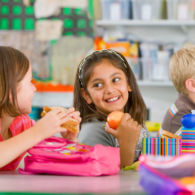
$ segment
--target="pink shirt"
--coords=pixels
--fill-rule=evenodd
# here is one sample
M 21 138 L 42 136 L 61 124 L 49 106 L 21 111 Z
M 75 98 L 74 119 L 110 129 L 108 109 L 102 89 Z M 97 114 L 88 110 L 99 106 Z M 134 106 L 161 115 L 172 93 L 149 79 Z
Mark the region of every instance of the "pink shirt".
M 19 134 L 27 129 L 28 129 L 34 125 L 35 121 L 30 119 L 28 115 L 20 115 L 22 116 L 15 117 L 10 126 L 9 127 L 9 128 L 11 132 L 12 136 L 15 136 Z M 15 170 L 20 162 L 20 161 L 24 155 L 25 153 L 25 152 L 22 154 L 17 158 L 7 165 L 2 168 L 0 168 L 0 171 Z M 3 139 L 0 133 L 0 141 L 3 141 Z M 0 132 L 1 130 L 1 119 L 0 121 Z

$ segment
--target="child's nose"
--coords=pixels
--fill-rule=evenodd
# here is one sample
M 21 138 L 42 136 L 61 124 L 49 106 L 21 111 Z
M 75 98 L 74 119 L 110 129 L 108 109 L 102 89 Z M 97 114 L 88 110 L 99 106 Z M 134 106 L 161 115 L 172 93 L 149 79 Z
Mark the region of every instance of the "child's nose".
M 114 88 L 112 84 L 106 84 L 105 87 L 105 92 L 110 93 L 114 90 Z

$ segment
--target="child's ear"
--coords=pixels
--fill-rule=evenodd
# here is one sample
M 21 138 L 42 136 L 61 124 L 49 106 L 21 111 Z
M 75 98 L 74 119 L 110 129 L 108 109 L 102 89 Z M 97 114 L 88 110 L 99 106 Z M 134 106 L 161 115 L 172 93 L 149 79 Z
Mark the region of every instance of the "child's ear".
M 82 96 L 86 101 L 89 105 L 90 103 L 91 105 L 92 101 L 90 97 L 86 91 L 82 88 L 81 91 Z
M 188 78 L 185 82 L 186 89 L 191 92 L 195 93 L 195 79 L 191 78 L 189 80 Z
M 128 84 L 128 92 L 131 92 L 132 90 L 130 86 Z

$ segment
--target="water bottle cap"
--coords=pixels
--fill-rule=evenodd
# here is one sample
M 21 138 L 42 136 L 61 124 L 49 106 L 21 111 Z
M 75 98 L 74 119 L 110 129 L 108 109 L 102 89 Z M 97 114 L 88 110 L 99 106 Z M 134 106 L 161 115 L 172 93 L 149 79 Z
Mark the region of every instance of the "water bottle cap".
M 183 116 L 181 120 L 182 125 L 187 128 L 194 128 L 195 126 L 195 114 L 187 114 Z

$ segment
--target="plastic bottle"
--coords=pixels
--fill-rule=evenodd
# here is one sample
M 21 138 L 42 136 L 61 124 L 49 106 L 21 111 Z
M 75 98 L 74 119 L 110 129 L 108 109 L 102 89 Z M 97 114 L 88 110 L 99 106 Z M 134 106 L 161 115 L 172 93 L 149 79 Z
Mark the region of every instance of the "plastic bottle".
M 190 153 L 194 154 L 195 152 L 195 111 L 191 111 L 193 112 L 191 114 L 187 114 L 182 117 L 181 121 L 182 125 L 181 130 L 182 143 L 181 148 L 181 153 L 184 154 L 190 154 Z
M 184 115 L 181 120 L 182 126 L 183 124 L 182 130 L 183 128 L 190 129 L 194 129 L 195 131 L 195 110 L 192 110 L 192 113 Z

